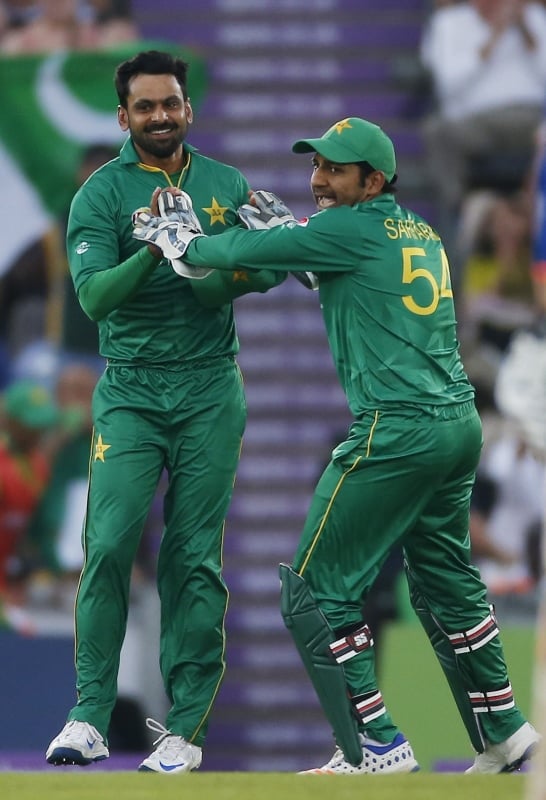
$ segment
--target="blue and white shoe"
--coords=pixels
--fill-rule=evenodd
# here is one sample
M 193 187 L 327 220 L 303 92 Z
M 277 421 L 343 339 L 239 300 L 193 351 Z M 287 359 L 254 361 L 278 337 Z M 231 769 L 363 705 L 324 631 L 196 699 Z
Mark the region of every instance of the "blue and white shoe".
M 391 743 L 386 744 L 367 738 L 363 734 L 359 734 L 362 747 L 363 757 L 361 764 L 355 766 L 346 761 L 342 750 L 338 748 L 329 762 L 322 767 L 304 771 L 297 773 L 304 775 L 339 775 L 388 774 L 407 772 L 415 772 L 419 770 L 419 765 L 415 759 L 411 746 L 400 732 Z
M 46 752 L 46 759 L 48 763 L 58 766 L 63 765 L 73 765 L 86 766 L 94 762 L 103 760 L 109 757 L 109 751 L 102 736 L 98 732 L 95 727 L 86 722 L 73 720 L 68 722 L 57 736 L 51 742 Z
M 477 755 L 473 764 L 465 773 L 495 774 L 515 771 L 521 768 L 524 762 L 531 758 L 538 747 L 541 740 L 541 736 L 530 723 L 526 722 L 513 734 L 503 742 L 496 744 L 487 744 L 484 752 Z
M 183 737 L 173 734 L 161 724 L 148 717 L 146 724 L 151 729 L 161 734 L 154 743 L 155 749 L 138 767 L 138 771 L 171 774 L 187 773 L 199 768 L 202 758 L 202 748 L 186 741 Z

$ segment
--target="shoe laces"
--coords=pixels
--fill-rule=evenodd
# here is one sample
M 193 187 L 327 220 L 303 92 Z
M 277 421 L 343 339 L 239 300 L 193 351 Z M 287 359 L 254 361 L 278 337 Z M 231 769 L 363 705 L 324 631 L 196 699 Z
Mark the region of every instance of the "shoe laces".
M 163 726 L 160 722 L 157 721 L 152 718 L 146 718 L 146 726 L 151 730 L 156 733 L 160 734 L 158 738 L 153 742 L 153 746 L 159 745 L 167 737 L 173 735 L 171 731 Z
M 321 769 L 333 768 L 338 766 L 346 760 L 343 752 L 341 748 L 337 747 L 333 755 L 329 761 Z M 361 746 L 364 747 L 366 742 L 366 738 L 365 735 L 359 732 L 358 736 Z
M 342 750 L 338 747 L 331 758 L 322 768 L 323 769 L 332 768 L 338 765 L 345 760 L 344 754 Z
M 184 738 L 174 733 L 152 718 L 146 718 L 146 724 L 149 729 L 161 735 L 153 742 L 153 746 L 157 748 L 157 752 L 167 753 L 169 751 L 175 751 L 179 753 L 181 745 L 185 746 L 188 744 Z

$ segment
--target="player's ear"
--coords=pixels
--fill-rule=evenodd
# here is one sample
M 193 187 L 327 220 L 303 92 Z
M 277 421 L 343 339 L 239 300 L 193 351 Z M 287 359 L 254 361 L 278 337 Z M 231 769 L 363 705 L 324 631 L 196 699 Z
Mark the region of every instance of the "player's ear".
M 122 131 L 126 131 L 129 129 L 129 125 L 127 111 L 122 105 L 118 105 L 117 110 L 117 115 L 118 123 Z
M 193 111 L 189 97 L 188 99 L 184 101 L 185 111 L 186 117 L 189 124 L 193 123 Z
M 375 170 L 366 176 L 365 186 L 370 196 L 375 196 L 381 193 L 386 182 L 386 175 L 381 171 Z

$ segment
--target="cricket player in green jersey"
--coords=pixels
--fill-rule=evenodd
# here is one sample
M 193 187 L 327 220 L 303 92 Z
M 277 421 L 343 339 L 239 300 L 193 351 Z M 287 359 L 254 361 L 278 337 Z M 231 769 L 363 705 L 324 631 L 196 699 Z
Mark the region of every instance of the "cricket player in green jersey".
M 249 291 L 263 291 L 281 282 L 287 274 L 263 271 L 230 273 L 203 271 L 200 281 L 181 280 L 156 246 L 144 247 L 133 238 L 132 211 L 151 203 L 156 214 L 161 208 L 157 201 L 159 188 L 182 187 L 192 195 L 202 229 L 211 236 L 240 223 L 236 209 L 248 199 L 248 181 L 234 168 L 204 157 L 184 141 L 193 115 L 186 87 L 187 63 L 159 51 L 145 51 L 118 66 L 115 77 L 119 125 L 130 134 L 118 156 L 94 173 L 74 196 L 68 223 L 67 246 L 70 268 L 78 298 L 86 314 L 98 323 L 101 355 L 108 360 L 93 397 L 93 434 L 87 514 L 83 533 L 84 563 L 76 601 L 77 705 L 68 713 L 68 722 L 46 751 L 48 763 L 85 765 L 108 757 L 108 730 L 116 695 L 119 659 L 126 628 L 131 573 L 141 534 L 163 471 L 169 475 L 164 504 L 164 528 L 157 565 L 157 582 L 161 602 L 160 667 L 171 707 L 164 725 L 148 719 L 149 724 L 159 735 L 154 751 L 138 769 L 169 774 L 185 773 L 199 767 L 209 716 L 225 670 L 224 619 L 229 595 L 221 573 L 224 521 L 231 497 L 246 418 L 246 407 L 240 371 L 235 359 L 238 348 L 231 299 Z
M 185 223 L 171 226 L 169 256 L 176 272 L 183 264 L 199 269 L 211 264 L 221 270 L 248 268 L 306 270 L 318 278 L 320 301 L 334 362 L 354 420 L 346 440 L 337 446 L 316 488 L 292 566 L 281 565 L 281 610 L 339 745 L 331 760 L 311 774 L 384 774 L 415 771 L 419 768 L 411 746 L 386 709 L 374 669 L 373 633 L 362 617 L 363 602 L 388 555 L 397 544 L 403 547 L 412 603 L 441 664 L 477 756 L 469 772 L 502 772 L 517 769 L 532 753 L 540 738 L 515 704 L 494 613 L 477 569 L 472 565 L 468 527 L 470 498 L 482 445 L 481 423 L 474 405 L 474 392 L 460 361 L 448 260 L 439 236 L 428 223 L 395 201 L 396 164 L 393 143 L 378 126 L 357 117 L 336 122 L 322 137 L 297 141 L 292 150 L 312 154 L 311 187 L 319 212 L 298 223 L 280 200 L 262 191 L 238 211 L 250 230 L 235 229 L 215 238 L 202 235 L 193 222 L 189 199 Z M 136 220 L 135 237 L 145 242 L 167 235 L 162 221 Z

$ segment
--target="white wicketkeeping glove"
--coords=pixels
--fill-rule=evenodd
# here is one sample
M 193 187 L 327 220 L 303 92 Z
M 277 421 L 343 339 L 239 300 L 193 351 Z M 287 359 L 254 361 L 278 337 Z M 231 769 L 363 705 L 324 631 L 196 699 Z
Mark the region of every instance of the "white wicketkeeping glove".
M 248 229 L 257 230 L 266 230 L 270 228 L 289 223 L 296 223 L 297 221 L 291 211 L 278 196 L 270 192 L 263 190 L 258 190 L 252 193 L 255 204 L 248 203 L 239 207 L 238 212 L 239 217 Z
M 194 212 L 188 195 L 183 196 L 176 205 L 176 217 L 153 216 L 148 208 L 137 209 L 133 214 L 133 238 L 143 242 L 153 244 L 159 248 L 172 265 L 174 270 L 185 277 L 202 278 L 209 274 L 210 269 L 194 268 L 180 261 L 191 241 L 196 238 L 204 235 L 200 224 Z M 165 202 L 159 209 L 166 207 Z
M 153 244 L 158 247 L 166 258 L 180 258 L 185 252 L 190 242 L 198 236 L 202 236 L 202 233 L 179 222 L 167 220 L 161 217 L 155 217 L 145 211 L 141 210 L 134 215 L 133 238 L 143 242 Z
M 265 230 L 282 225 L 297 223 L 293 213 L 278 196 L 273 193 L 263 190 L 258 190 L 253 193 L 255 205 L 250 203 L 242 205 L 238 210 L 238 216 L 249 230 Z M 309 290 L 317 290 L 319 285 L 317 277 L 313 272 L 305 271 L 298 271 L 290 273 Z
M 202 233 L 203 231 L 200 221 L 194 211 L 191 198 L 187 193 L 183 192 L 175 195 L 167 190 L 164 190 L 159 193 L 158 200 L 159 216 L 168 220 L 182 223 L 184 225 Z
M 204 235 L 200 221 L 194 211 L 191 198 L 187 193 L 175 194 L 165 190 L 158 195 L 158 204 L 160 216 L 171 221 L 178 222 L 194 231 L 199 232 Z M 195 267 L 187 264 L 179 258 L 170 258 L 169 260 L 175 272 L 181 276 L 193 279 L 203 279 L 213 271 L 211 268 Z

